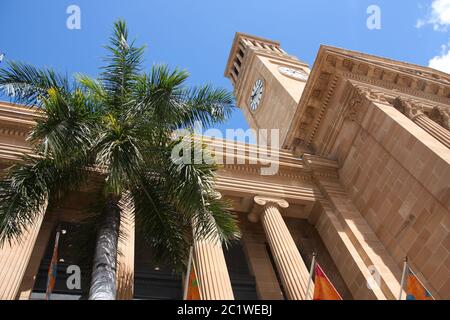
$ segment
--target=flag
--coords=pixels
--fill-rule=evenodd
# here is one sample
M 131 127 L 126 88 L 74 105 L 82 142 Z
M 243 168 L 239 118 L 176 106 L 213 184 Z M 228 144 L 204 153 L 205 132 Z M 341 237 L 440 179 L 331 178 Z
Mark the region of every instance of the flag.
M 195 271 L 195 267 L 193 263 L 192 264 L 192 265 L 189 276 L 189 280 L 188 284 L 186 300 L 201 300 L 200 295 L 198 282 Z
M 183 299 L 186 300 L 201 300 L 201 298 L 199 288 L 199 284 L 197 279 L 196 274 L 195 266 L 193 256 L 193 248 L 191 245 L 189 256 L 185 282 Z
M 57 274 L 58 251 L 59 239 L 60 235 L 60 231 L 59 228 L 56 234 L 54 246 L 53 253 L 51 261 L 48 272 L 47 284 L 46 289 L 46 300 L 49 300 L 55 285 Z
M 406 284 L 406 300 L 434 300 L 434 299 L 431 294 L 422 284 L 413 272 L 409 267 L 407 267 Z
M 339 294 L 331 282 L 325 274 L 322 269 L 318 263 L 316 263 L 314 270 L 315 273 L 314 290 L 313 300 L 343 300 Z

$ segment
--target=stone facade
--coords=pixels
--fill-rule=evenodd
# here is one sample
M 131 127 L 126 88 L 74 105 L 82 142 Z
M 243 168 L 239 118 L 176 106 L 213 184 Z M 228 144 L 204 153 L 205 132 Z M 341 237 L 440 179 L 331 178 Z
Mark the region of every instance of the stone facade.
M 259 299 L 306 299 L 306 284 L 313 251 L 317 252 L 320 264 L 345 299 L 396 299 L 400 291 L 401 270 L 404 258 L 408 255 L 410 266 L 436 299 L 450 299 L 450 119 L 450 75 L 427 68 L 322 45 L 312 69 L 298 59 L 286 53 L 277 42 L 238 33 L 233 43 L 225 73 L 234 86 L 237 102 L 253 129 L 280 129 L 281 150 L 270 150 L 277 158 L 278 170 L 272 175 L 262 175 L 261 171 L 268 164 L 255 160 L 255 156 L 266 151 L 263 147 L 209 138 L 203 138 L 216 152 L 216 156 L 237 154 L 238 161 L 222 165 L 217 175 L 216 186 L 222 197 L 230 200 L 238 217 L 243 234 L 241 242 L 249 269 L 255 279 Z M 25 237 L 22 243 L 0 249 L 0 299 L 25 299 L 30 296 L 37 270 L 57 214 L 59 220 L 76 220 L 93 191 L 88 188 L 75 193 L 55 210 L 49 210 Z M 195 243 L 195 261 L 204 299 L 233 299 L 234 295 L 220 243 L 199 241 Z M 29 151 L 25 137 L 39 113 L 24 107 L 0 102 L 0 163 L 3 168 L 18 160 L 20 153 Z M 118 299 L 133 298 L 134 254 L 134 224 L 129 211 L 121 223 L 126 235 L 120 244 L 122 254 L 118 258 Z M 265 83 L 261 103 L 255 111 L 250 108 L 250 97 L 253 84 L 260 78 Z M 305 78 L 282 73 L 280 67 L 301 71 Z M 367 286 L 373 279 L 374 270 L 379 279 L 379 286 Z

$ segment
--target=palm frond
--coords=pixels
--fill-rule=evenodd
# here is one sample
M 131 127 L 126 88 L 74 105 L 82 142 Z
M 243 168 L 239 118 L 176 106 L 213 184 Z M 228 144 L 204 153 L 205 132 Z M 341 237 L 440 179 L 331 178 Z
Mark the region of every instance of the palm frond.
M 153 125 L 157 124 L 159 128 L 165 128 L 172 130 L 182 127 L 193 127 L 197 121 L 206 127 L 210 127 L 214 124 L 223 122 L 229 118 L 234 107 L 232 94 L 224 89 L 217 88 L 207 85 L 190 89 L 183 86 L 189 74 L 185 71 L 179 70 L 172 70 L 166 65 L 153 65 L 151 72 L 147 75 L 143 75 L 138 78 L 135 87 L 134 104 L 129 108 L 129 112 L 134 114 L 135 118 L 144 116 L 152 121 L 148 122 Z
M 20 103 L 26 105 L 35 105 L 40 106 L 44 98 L 48 96 L 48 90 L 54 88 L 60 91 L 68 92 L 70 88 L 68 77 L 60 75 L 51 69 L 39 69 L 28 64 L 13 61 L 9 61 L 6 68 L 0 69 L 0 90 L 6 95 L 12 98 L 16 103 Z
M 180 98 L 180 102 L 185 106 L 185 112 L 183 116 L 182 121 L 179 125 L 185 127 L 193 127 L 196 122 L 200 122 L 206 128 L 218 123 L 222 123 L 227 120 L 230 116 L 234 107 L 232 94 L 227 90 L 219 88 L 214 88 L 209 85 L 199 87 L 184 90 Z
M 217 236 L 219 241 L 226 243 L 239 237 L 239 230 L 237 226 L 235 217 L 229 209 L 229 203 L 218 198 L 214 188 L 215 171 L 217 170 L 217 165 L 205 163 L 206 156 L 209 156 L 206 146 L 197 141 L 183 140 L 185 141 L 177 141 L 170 144 L 168 150 L 171 150 L 175 144 L 189 144 L 182 149 L 192 153 L 190 163 L 186 157 L 171 160 L 169 152 L 161 154 L 160 164 L 157 166 L 153 165 L 154 170 L 154 177 L 158 179 L 158 185 L 176 209 L 178 213 L 183 215 L 185 220 L 195 225 L 194 229 L 197 237 L 202 237 L 207 238 Z
M 193 229 L 195 233 L 195 237 L 198 239 L 216 240 L 226 245 L 230 244 L 231 241 L 239 239 L 241 235 L 236 215 L 230 210 L 231 205 L 228 201 L 218 198 L 216 194 L 210 194 L 208 196 L 203 210 L 197 211 L 192 220 L 193 224 Z
M 205 164 L 204 157 L 207 151 L 205 146 L 196 141 L 182 140 L 180 141 L 175 141 L 168 146 L 168 151 L 172 150 L 177 144 L 182 146 L 183 152 L 190 153 L 190 157 L 171 158 L 169 152 L 164 154 L 159 167 L 163 169 L 161 176 L 164 180 L 166 189 L 170 192 L 167 192 L 175 196 L 173 200 L 182 211 L 188 214 L 193 214 L 204 207 L 205 203 L 205 195 L 214 190 L 214 171 L 218 168 L 213 164 Z
M 174 267 L 178 267 L 182 266 L 188 252 L 189 240 L 188 242 L 190 229 L 183 216 L 178 213 L 173 205 L 168 201 L 166 196 L 163 192 L 163 189 L 156 183 L 147 178 L 143 178 L 141 185 L 135 187 L 132 192 L 135 206 L 135 222 L 140 228 L 146 241 L 152 248 L 156 259 L 163 262 L 170 262 Z
M 142 154 L 140 141 L 138 139 L 139 135 L 135 133 L 136 127 L 131 123 L 123 122 L 114 117 L 114 115 L 110 114 L 102 118 L 102 131 L 95 142 L 93 147 L 96 158 L 96 164 L 101 167 L 106 169 L 106 184 L 109 191 L 119 194 L 128 187 L 129 182 L 135 177 L 140 176 L 140 169 L 144 163 L 144 159 Z
M 6 241 L 10 241 L 14 238 L 19 236 L 28 228 L 33 225 L 37 216 L 41 214 L 49 193 L 49 190 L 47 181 L 51 179 L 52 172 L 49 170 L 47 162 L 34 162 L 16 166 L 11 169 L 6 178 L 0 181 L 0 244 L 4 244 Z
M 110 38 L 110 44 L 105 48 L 109 51 L 109 55 L 104 59 L 107 64 L 102 68 L 102 72 L 99 79 L 103 87 L 108 93 L 108 107 L 115 112 L 120 112 L 126 107 L 127 99 L 131 94 L 131 89 L 141 69 L 142 59 L 144 47 L 135 47 L 134 42 L 128 43 L 128 31 L 124 21 L 118 20 L 114 25 L 114 30 L 113 34 Z
M 31 131 L 28 139 L 42 152 L 45 150 L 49 152 L 48 157 L 52 157 L 56 164 L 64 166 L 68 159 L 70 162 L 74 156 L 78 157 L 83 156 L 88 159 L 88 152 L 91 147 L 98 128 L 96 121 L 98 117 L 94 111 L 95 107 L 90 100 L 86 99 L 82 92 L 78 89 L 69 94 L 64 94 L 53 88 L 48 91 L 48 97 L 43 100 L 44 112 L 46 117 L 38 120 L 34 127 Z
M 5 179 L 0 180 L 0 246 L 6 241 L 11 241 L 18 238 L 32 225 L 39 214 L 43 214 L 43 207 L 47 201 L 51 202 L 62 197 L 69 191 L 80 186 L 85 180 L 87 173 L 84 169 L 84 163 L 73 160 L 64 170 L 58 169 L 53 160 L 39 155 L 33 156 L 24 156 L 21 163 L 16 164 L 7 170 Z
M 78 74 L 75 76 L 77 81 L 80 85 L 85 94 L 85 97 L 87 101 L 91 102 L 92 106 L 93 105 L 97 107 L 92 110 L 99 113 L 103 111 L 104 104 L 108 99 L 108 93 L 102 85 L 100 81 L 93 79 L 86 75 Z
M 183 85 L 189 75 L 186 71 L 177 69 L 172 70 L 166 65 L 153 65 L 149 74 L 144 74 L 137 78 L 134 90 L 134 104 L 128 111 L 136 118 L 144 116 L 151 120 L 151 124 L 158 124 L 158 128 L 168 128 L 172 131 L 180 121 L 185 113 L 185 106 L 181 104 L 178 98 L 183 90 Z

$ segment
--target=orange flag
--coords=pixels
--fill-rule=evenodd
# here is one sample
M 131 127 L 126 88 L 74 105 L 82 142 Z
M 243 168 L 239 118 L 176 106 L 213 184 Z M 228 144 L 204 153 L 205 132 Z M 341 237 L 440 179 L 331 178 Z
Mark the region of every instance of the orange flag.
M 198 283 L 195 271 L 195 267 L 193 261 L 191 267 L 191 268 L 189 276 L 188 286 L 187 291 L 186 300 L 201 300 L 200 295 Z
M 46 300 L 49 300 L 53 291 L 56 282 L 57 272 L 58 254 L 58 250 L 60 234 L 60 230 L 58 229 L 56 234 L 52 257 L 48 272 L 46 291 Z
M 434 300 L 434 299 L 431 294 L 422 284 L 408 266 L 407 268 L 406 291 L 407 297 L 406 295 L 406 300 Z
M 314 293 L 313 300 L 343 300 L 339 294 L 323 271 L 319 264 L 317 262 L 314 269 L 315 274 Z

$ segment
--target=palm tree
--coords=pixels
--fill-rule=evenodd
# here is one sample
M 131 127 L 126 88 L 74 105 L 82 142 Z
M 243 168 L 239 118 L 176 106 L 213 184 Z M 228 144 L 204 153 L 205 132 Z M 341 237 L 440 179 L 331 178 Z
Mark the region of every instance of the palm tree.
M 28 138 L 33 147 L 33 155 L 24 155 L 22 161 L 8 169 L 0 183 L 0 244 L 17 239 L 36 219 L 46 204 L 53 205 L 69 192 L 86 184 L 88 177 L 94 175 L 101 176 L 102 194 L 99 213 L 102 221 L 98 229 L 89 299 L 115 299 L 115 273 L 120 214 L 124 205 L 133 205 L 136 222 L 159 259 L 169 261 L 175 266 L 182 266 L 194 231 L 196 237 L 219 237 L 224 242 L 237 238 L 239 234 L 235 218 L 227 209 L 227 204 L 217 197 L 213 187 L 215 165 L 205 163 L 185 163 L 171 159 L 171 150 L 180 143 L 197 143 L 174 138 L 173 131 L 179 128 L 192 128 L 196 121 L 201 121 L 205 126 L 224 121 L 231 112 L 232 95 L 226 91 L 208 86 L 188 89 L 185 85 L 188 75 L 186 71 L 170 70 L 166 65 L 154 65 L 148 73 L 143 72 L 142 59 L 144 49 L 129 42 L 126 25 L 122 20 L 114 23 L 114 31 L 106 48 L 109 53 L 98 80 L 79 74 L 72 81 L 50 69 L 39 69 L 23 63 L 8 62 L 8 67 L 0 70 L 0 90 L 13 98 L 15 102 L 38 108 L 46 116 L 38 119 Z

